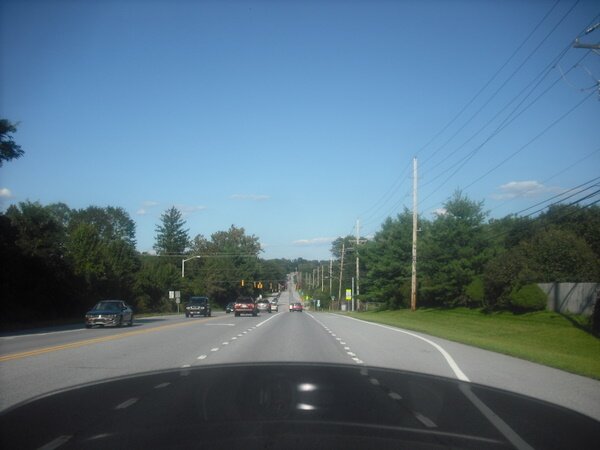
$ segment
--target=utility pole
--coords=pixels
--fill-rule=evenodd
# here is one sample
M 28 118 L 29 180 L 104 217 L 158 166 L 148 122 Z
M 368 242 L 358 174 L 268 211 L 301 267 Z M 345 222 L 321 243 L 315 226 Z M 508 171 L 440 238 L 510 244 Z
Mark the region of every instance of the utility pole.
M 357 301 L 360 302 L 358 298 L 360 294 L 360 289 L 359 284 L 360 276 L 359 253 L 358 249 L 360 242 L 360 224 L 359 219 L 357 219 L 356 226 L 356 293 Z M 353 309 L 354 311 L 354 306 Z
M 340 302 L 340 308 L 341 310 L 342 286 L 343 268 L 344 263 L 345 245 L 345 241 L 344 239 L 343 244 L 341 256 L 340 270 L 339 289 L 338 301 Z
M 417 218 L 417 160 L 415 156 L 413 159 L 413 225 L 412 248 L 412 269 L 411 292 L 411 310 L 416 311 L 416 292 L 417 282 L 416 273 L 417 251 L 417 225 L 418 227 Z
M 324 292 L 324 267 L 321 263 L 321 292 Z
M 573 44 L 573 48 L 578 48 L 594 50 L 600 50 L 600 43 L 591 44 L 587 43 L 581 43 L 578 38 L 576 38 Z M 591 26 L 587 29 L 585 30 L 584 35 L 587 35 L 598 29 L 600 29 L 600 23 L 596 23 L 596 24 Z
M 351 309 L 354 313 L 355 309 L 355 277 L 352 277 L 352 309 Z
M 332 258 L 330 258 L 329 271 L 329 294 L 331 298 L 332 289 L 332 285 L 333 277 L 332 279 L 333 271 L 333 262 Z

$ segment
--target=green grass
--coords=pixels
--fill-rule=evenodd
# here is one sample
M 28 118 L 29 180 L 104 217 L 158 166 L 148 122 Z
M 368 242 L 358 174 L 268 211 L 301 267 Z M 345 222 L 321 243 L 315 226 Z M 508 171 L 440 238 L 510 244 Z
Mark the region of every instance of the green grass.
M 535 362 L 592 378 L 600 379 L 600 339 L 581 328 L 586 321 L 580 317 L 563 315 L 547 311 L 516 315 L 508 312 L 502 312 L 487 314 L 480 311 L 465 308 L 447 309 L 421 309 L 414 312 L 407 310 L 355 313 L 348 313 L 357 318 L 421 332 Z

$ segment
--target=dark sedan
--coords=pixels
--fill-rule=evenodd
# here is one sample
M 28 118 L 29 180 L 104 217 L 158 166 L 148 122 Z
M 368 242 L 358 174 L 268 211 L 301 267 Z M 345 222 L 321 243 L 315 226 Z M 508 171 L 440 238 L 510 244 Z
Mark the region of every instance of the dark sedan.
M 99 302 L 90 310 L 85 314 L 85 324 L 86 328 L 90 328 L 94 326 L 114 326 L 119 327 L 125 324 L 132 326 L 134 317 L 132 308 L 125 302 L 121 300 L 104 300 Z

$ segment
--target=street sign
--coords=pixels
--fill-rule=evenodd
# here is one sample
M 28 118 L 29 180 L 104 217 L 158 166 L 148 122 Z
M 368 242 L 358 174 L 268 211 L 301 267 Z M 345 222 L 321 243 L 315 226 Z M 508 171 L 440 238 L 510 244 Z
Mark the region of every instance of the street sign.
M 175 297 L 175 291 L 169 291 L 169 299 L 174 299 Z
M 352 299 L 352 290 L 350 289 L 346 289 L 346 300 L 349 301 Z

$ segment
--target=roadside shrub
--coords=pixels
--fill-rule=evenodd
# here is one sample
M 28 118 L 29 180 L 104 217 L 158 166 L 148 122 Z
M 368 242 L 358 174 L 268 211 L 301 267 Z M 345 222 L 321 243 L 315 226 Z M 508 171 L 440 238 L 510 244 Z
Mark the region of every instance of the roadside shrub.
M 483 305 L 484 301 L 484 283 L 482 277 L 475 277 L 467 287 L 465 293 L 467 297 L 467 301 L 469 304 L 474 303 L 478 305 Z
M 538 285 L 531 283 L 518 288 L 514 288 L 510 294 L 510 303 L 513 309 L 520 311 L 534 311 L 545 310 L 547 303 L 547 296 Z

